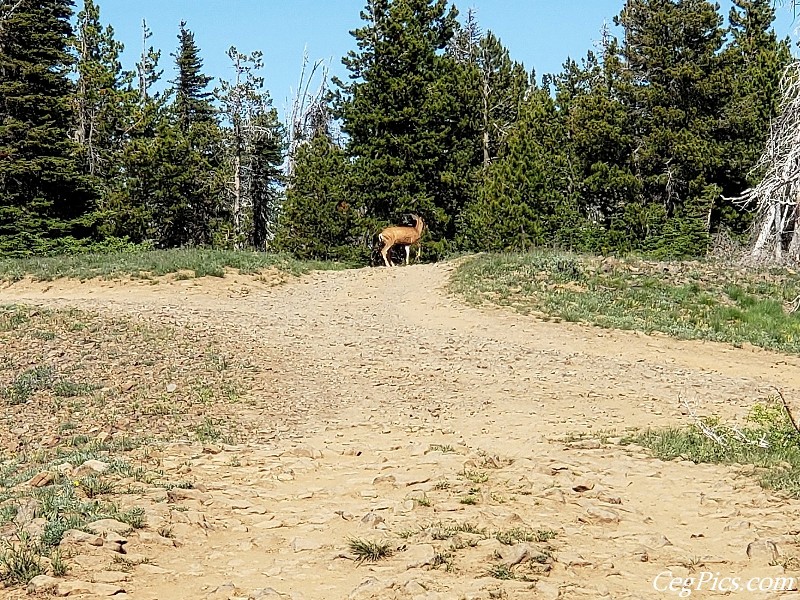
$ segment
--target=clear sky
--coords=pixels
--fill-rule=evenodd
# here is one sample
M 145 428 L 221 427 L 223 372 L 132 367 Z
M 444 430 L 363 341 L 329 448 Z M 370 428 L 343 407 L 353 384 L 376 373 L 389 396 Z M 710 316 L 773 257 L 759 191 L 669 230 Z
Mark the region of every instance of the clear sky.
M 150 43 L 162 51 L 161 65 L 166 80 L 174 78 L 174 61 L 170 54 L 176 51 L 179 22 L 183 19 L 194 33 L 204 62 L 205 73 L 218 79 L 233 77 L 226 51 L 232 44 L 244 53 L 260 49 L 264 54 L 265 67 L 263 75 L 276 107 L 282 114 L 297 84 L 304 48 L 308 50 L 309 58 L 329 60 L 331 72 L 342 77 L 346 74 L 340 59 L 356 45 L 349 32 L 362 23 L 359 15 L 365 0 L 95 0 L 100 5 L 102 22 L 113 25 L 117 39 L 126 45 L 125 68 L 133 69 L 141 48 L 141 20 L 146 19 L 154 35 Z M 623 6 L 625 0 L 466 0 L 455 2 L 463 17 L 469 8 L 475 8 L 482 28 L 492 30 L 510 50 L 513 58 L 524 63 L 528 70 L 535 69 L 537 75 L 558 72 L 566 57 L 581 58 L 599 38 L 604 20 L 610 24 Z M 797 40 L 791 9 L 780 7 L 776 30 L 780 37 L 788 36 Z M 721 2 L 727 14 L 728 1 Z M 75 0 L 79 10 L 83 0 Z

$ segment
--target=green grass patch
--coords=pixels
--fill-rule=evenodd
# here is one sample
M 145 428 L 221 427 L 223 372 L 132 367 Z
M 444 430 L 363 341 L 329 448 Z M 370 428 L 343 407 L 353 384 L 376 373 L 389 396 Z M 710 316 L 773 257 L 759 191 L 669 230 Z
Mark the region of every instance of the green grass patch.
M 748 417 L 747 425 L 742 427 L 728 425 L 713 419 L 706 419 L 687 428 L 668 428 L 641 432 L 623 439 L 622 444 L 636 444 L 649 449 L 656 457 L 667 461 L 679 458 L 699 463 L 708 463 L 750 465 L 754 467 L 753 474 L 764 488 L 782 492 L 794 498 L 800 498 L 800 436 L 794 428 L 782 403 L 776 399 L 770 399 L 765 403 L 756 405 Z
M 702 339 L 739 345 L 747 343 L 764 348 L 800 355 L 800 315 L 784 309 L 800 294 L 800 276 L 785 269 L 744 270 L 710 262 L 661 262 L 632 259 L 604 259 L 561 253 L 538 251 L 525 254 L 481 255 L 463 263 L 453 276 L 450 289 L 474 304 L 487 303 L 510 307 L 523 314 L 540 313 L 547 317 L 617 329 L 664 333 L 681 339 Z
M 210 276 L 223 277 L 226 269 L 234 269 L 243 274 L 254 274 L 271 268 L 294 275 L 300 275 L 315 270 L 344 269 L 355 265 L 327 262 L 300 261 L 288 255 L 253 252 L 203 249 L 173 249 L 166 250 L 93 254 L 84 254 L 12 259 L 0 259 L 0 280 L 17 281 L 28 276 L 36 280 L 50 281 L 59 278 L 89 279 L 97 277 L 108 279 L 128 277 L 145 278 L 177 273 L 180 279 Z

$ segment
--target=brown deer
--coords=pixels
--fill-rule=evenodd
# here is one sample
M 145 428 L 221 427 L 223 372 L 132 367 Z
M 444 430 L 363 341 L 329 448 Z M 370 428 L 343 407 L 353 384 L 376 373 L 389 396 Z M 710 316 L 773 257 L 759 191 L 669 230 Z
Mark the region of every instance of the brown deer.
M 423 220 L 418 215 L 411 215 L 415 222 L 415 227 L 401 226 L 393 226 L 383 229 L 378 236 L 378 240 L 381 247 L 380 253 L 387 267 L 394 266 L 388 257 L 391 248 L 396 245 L 404 245 L 406 253 L 406 265 L 410 264 L 410 250 L 412 245 L 417 244 L 417 261 L 419 260 L 421 253 L 420 239 L 424 230 L 425 225 Z

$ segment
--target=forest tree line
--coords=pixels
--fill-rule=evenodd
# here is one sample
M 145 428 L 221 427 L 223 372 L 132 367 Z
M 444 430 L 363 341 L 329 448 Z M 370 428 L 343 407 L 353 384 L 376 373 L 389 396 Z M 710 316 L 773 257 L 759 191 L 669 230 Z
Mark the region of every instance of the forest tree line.
M 751 227 L 751 210 L 727 199 L 741 194 L 759 175 L 753 171 L 779 107 L 781 74 L 791 59 L 789 42 L 775 36 L 773 0 L 735 0 L 727 16 L 708 0 L 628 0 L 594 49 L 578 60 L 567 59 L 561 72 L 540 77 L 518 62 L 492 31 L 484 31 L 472 11 L 462 16 L 448 0 L 367 0 L 353 50 L 342 59 L 348 75 L 331 83 L 302 113 L 302 127 L 281 125 L 260 72 L 269 68 L 260 52 L 228 51 L 235 77 L 212 86 L 192 31 L 182 22 L 171 58 L 173 78 L 165 82 L 166 61 L 143 23 L 141 56 L 132 70 L 124 68 L 112 25 L 103 24 L 96 0 L 85 0 L 76 15 L 71 0 L 0 0 L 0 255 L 15 256 L 139 246 L 159 248 L 205 246 L 291 252 L 301 258 L 365 260 L 375 231 L 414 212 L 425 218 L 427 256 L 442 256 L 453 251 L 505 251 L 552 245 L 588 252 L 643 252 L 658 256 L 705 255 L 716 232 L 745 237 Z

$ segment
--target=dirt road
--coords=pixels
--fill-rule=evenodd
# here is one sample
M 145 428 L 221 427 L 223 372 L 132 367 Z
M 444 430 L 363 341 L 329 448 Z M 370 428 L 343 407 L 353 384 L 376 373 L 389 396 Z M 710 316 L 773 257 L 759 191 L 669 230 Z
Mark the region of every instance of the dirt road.
M 800 360 L 768 352 L 544 321 L 498 309 L 468 307 L 445 292 L 452 264 L 316 273 L 275 288 L 245 276 L 158 283 L 20 283 L 0 289 L 0 305 L 14 302 L 77 307 L 169 321 L 180 326 L 207 328 L 228 338 L 231 352 L 251 354 L 263 369 L 252 393 L 256 434 L 246 443 L 212 455 L 198 445 L 164 448 L 163 467 L 168 472 L 188 463 L 200 491 L 166 503 L 164 491 L 153 491 L 148 514 L 151 530 L 170 525 L 179 548 L 132 533 L 128 545 L 149 560 L 126 573 L 121 585 L 132 599 L 213 598 L 365 599 L 370 598 L 632 598 L 677 597 L 677 593 L 654 591 L 654 578 L 667 570 L 682 578 L 706 571 L 739 577 L 792 575 L 799 504 L 762 491 L 741 469 L 657 461 L 638 450 L 599 443 L 600 432 L 691 423 L 682 399 L 700 414 L 738 419 L 777 385 L 789 396 L 800 395 Z M 389 541 L 395 555 L 375 564 L 357 563 L 346 553 L 350 538 Z M 554 539 L 503 545 L 492 533 L 550 530 Z M 788 571 L 776 564 L 769 542 L 775 542 Z M 781 594 L 741 592 L 741 598 L 775 598 Z M 717 597 L 708 584 L 691 597 Z M 588 440 L 562 441 L 573 434 L 587 434 Z M 525 554 L 516 567 L 508 552 Z M 86 559 L 93 570 L 110 566 Z

